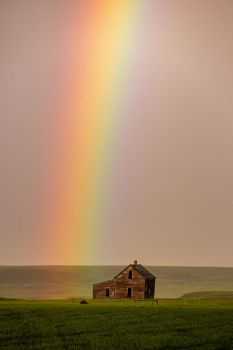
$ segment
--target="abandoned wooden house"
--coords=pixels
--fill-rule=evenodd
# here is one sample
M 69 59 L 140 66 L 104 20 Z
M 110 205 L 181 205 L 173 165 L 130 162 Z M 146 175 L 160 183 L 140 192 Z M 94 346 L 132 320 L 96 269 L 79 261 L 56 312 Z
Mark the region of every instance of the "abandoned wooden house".
M 152 274 L 144 267 L 135 260 L 134 263 L 129 265 L 116 275 L 113 279 L 106 281 L 94 284 L 93 287 L 93 298 L 105 298 L 103 297 L 112 298 L 122 298 L 145 299 L 153 299 L 155 291 L 155 281 L 156 277 Z

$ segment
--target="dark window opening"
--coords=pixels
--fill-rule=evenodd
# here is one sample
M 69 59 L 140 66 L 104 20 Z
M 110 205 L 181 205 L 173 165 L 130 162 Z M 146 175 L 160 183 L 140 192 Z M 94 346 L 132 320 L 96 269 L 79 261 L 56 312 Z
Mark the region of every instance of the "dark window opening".
M 130 298 L 131 298 L 132 293 L 131 292 L 131 288 L 128 288 L 128 290 L 127 297 Z
M 128 279 L 132 279 L 132 271 L 129 271 L 128 275 Z
M 110 291 L 108 287 L 106 290 L 106 297 L 109 297 L 110 295 Z

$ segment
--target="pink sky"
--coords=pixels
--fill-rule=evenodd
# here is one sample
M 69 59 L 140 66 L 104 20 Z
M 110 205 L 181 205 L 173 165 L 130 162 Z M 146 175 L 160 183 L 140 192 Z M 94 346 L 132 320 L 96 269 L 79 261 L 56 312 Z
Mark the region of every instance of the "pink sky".
M 96 259 L 84 262 L 92 264 L 118 264 L 130 262 L 135 258 L 144 264 L 155 265 L 186 265 L 233 266 L 233 34 L 233 0 L 148 0 L 147 8 L 139 21 L 136 31 L 136 43 L 132 49 L 134 58 L 129 68 L 127 101 L 123 110 L 117 137 L 119 141 L 114 152 L 114 159 L 104 225 L 104 257 L 97 253 Z M 40 224 L 44 214 L 40 194 L 44 179 L 50 175 L 51 159 L 56 156 L 56 140 L 53 135 L 62 134 L 62 126 L 56 122 L 62 112 L 63 85 L 67 84 L 67 58 L 73 55 L 71 35 L 73 28 L 75 1 L 52 1 L 48 3 L 39 1 L 4 1 L 0 3 L 0 234 L 0 264 L 70 264 L 68 260 L 52 260 L 42 254 L 46 238 L 40 230 Z

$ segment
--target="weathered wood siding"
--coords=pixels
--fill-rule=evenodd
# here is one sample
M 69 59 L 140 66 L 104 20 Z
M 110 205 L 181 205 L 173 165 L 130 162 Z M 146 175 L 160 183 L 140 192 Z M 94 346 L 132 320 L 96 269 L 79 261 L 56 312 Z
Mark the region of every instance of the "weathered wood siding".
M 94 284 L 93 287 L 93 298 L 102 298 L 106 297 L 106 289 L 109 289 L 109 297 L 113 298 L 115 297 L 115 293 L 114 280 L 110 280 L 112 281 L 103 282 L 98 284 Z
M 93 298 L 128 298 L 128 288 L 131 288 L 131 298 L 135 299 L 154 298 L 155 283 L 155 279 L 146 279 L 137 271 L 132 267 L 134 266 L 130 266 L 121 272 L 115 277 L 111 280 L 99 283 L 93 285 Z M 132 279 L 129 279 L 129 271 L 132 271 Z M 109 289 L 109 296 L 106 296 L 106 289 Z
M 145 289 L 145 281 L 144 277 L 140 274 L 131 266 L 129 266 L 129 267 L 125 269 L 120 273 L 116 276 L 115 281 L 116 279 L 118 287 L 117 290 L 117 297 L 127 297 L 128 292 L 128 288 L 131 288 L 132 292 L 132 298 L 139 299 L 144 299 Z M 132 279 L 129 279 L 129 271 L 132 271 Z

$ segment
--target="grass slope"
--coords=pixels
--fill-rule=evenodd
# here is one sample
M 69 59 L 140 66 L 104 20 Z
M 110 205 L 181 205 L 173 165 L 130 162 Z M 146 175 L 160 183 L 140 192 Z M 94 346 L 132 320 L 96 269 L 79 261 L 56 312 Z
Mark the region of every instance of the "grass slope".
M 181 298 L 188 299 L 209 299 L 219 299 L 232 298 L 233 300 L 233 292 L 223 291 L 204 291 L 202 292 L 193 292 L 184 294 Z
M 227 350 L 233 349 L 233 300 L 174 300 L 144 301 L 94 301 L 90 300 L 88 305 L 80 305 L 79 300 L 56 301 L 0 301 L 0 348 L 6 350 L 27 349 L 76 350 L 80 349 L 101 350 L 124 350 L 181 349 L 190 349 Z

